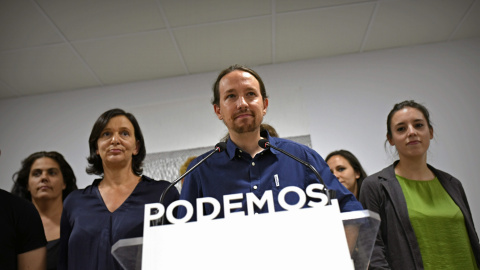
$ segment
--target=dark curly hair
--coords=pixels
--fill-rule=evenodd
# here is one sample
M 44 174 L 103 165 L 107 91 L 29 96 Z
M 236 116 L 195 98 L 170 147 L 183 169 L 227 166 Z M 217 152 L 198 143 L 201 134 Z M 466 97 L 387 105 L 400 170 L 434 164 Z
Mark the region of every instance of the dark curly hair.
M 57 162 L 60 168 L 66 188 L 62 191 L 62 200 L 64 200 L 72 191 L 77 190 L 76 179 L 75 175 L 71 167 L 64 158 L 63 155 L 55 151 L 40 151 L 32 154 L 22 161 L 20 170 L 15 173 L 12 178 L 14 183 L 11 193 L 31 201 L 31 195 L 28 189 L 28 185 L 29 177 L 32 165 L 37 159 L 46 157 L 51 159 Z
M 121 109 L 116 108 L 107 111 L 102 114 L 96 121 L 92 129 L 89 139 L 89 144 L 90 154 L 87 160 L 89 164 L 85 171 L 89 174 L 103 175 L 104 171 L 101 158 L 98 154 L 97 156 L 98 145 L 97 142 L 101 134 L 105 127 L 112 118 L 118 116 L 124 116 L 130 121 L 134 128 L 135 139 L 139 142 L 139 147 L 137 155 L 133 155 L 132 165 L 132 169 L 135 174 L 139 176 L 143 173 L 143 161 L 146 155 L 146 151 L 144 138 L 139 125 L 135 117 L 130 113 L 128 113 Z
M 214 83 L 212 88 L 213 92 L 212 105 L 216 105 L 218 106 L 220 105 L 220 101 L 219 84 L 221 79 L 226 75 L 236 70 L 244 71 L 249 73 L 255 77 L 259 83 L 261 95 L 262 95 L 262 99 L 264 100 L 268 97 L 266 93 L 266 89 L 262 80 L 260 76 L 255 71 L 250 68 L 241 65 L 235 64 L 221 71 L 217 77 L 216 81 Z
M 354 171 L 360 175 L 360 176 L 357 180 L 358 191 L 357 194 L 357 199 L 360 195 L 360 189 L 364 179 L 368 176 L 367 175 L 359 161 L 350 151 L 344 150 L 340 150 L 334 151 L 327 155 L 325 161 L 328 162 L 328 160 L 332 157 L 337 155 L 341 156 L 347 160 L 354 170 Z

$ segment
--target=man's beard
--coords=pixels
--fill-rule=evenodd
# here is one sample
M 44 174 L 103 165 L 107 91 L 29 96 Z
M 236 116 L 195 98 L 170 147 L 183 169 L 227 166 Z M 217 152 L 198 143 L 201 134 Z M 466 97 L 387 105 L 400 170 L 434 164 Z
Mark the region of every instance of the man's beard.
M 257 119 L 255 114 L 252 114 L 253 118 L 254 118 L 252 122 L 248 124 L 244 125 L 237 125 L 235 122 L 235 120 L 232 121 L 232 126 L 231 128 L 235 133 L 240 134 L 245 133 L 252 132 L 259 128 L 262 121 L 262 119 Z M 224 122 L 226 125 L 225 121 Z
M 255 124 L 257 123 L 253 122 L 247 125 L 239 126 L 234 124 L 233 129 L 236 133 L 240 134 L 241 133 L 246 133 L 255 131 L 255 130 L 260 126 Z

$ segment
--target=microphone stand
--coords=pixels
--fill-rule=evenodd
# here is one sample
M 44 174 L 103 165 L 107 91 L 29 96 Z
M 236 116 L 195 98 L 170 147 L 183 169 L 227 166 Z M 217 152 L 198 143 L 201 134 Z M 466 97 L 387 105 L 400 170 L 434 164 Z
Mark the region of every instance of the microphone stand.
M 204 158 L 192 167 L 179 177 L 170 183 L 170 184 L 161 194 L 159 202 L 163 205 L 164 200 L 166 195 L 168 191 L 187 175 L 196 168 L 207 159 L 214 154 L 218 152 L 222 152 L 226 148 L 226 144 L 223 142 L 221 142 L 216 145 L 214 150 L 213 150 Z M 160 225 L 164 225 L 165 221 L 165 213 L 160 219 Z M 158 225 L 158 223 L 157 223 L 153 225 Z
M 336 190 L 329 190 L 323 180 L 323 179 L 313 165 L 304 161 L 280 148 L 271 145 L 269 141 L 265 139 L 261 139 L 258 143 L 260 147 L 264 148 L 264 149 L 268 148 L 272 148 L 280 152 L 297 161 L 311 169 L 314 173 L 320 182 L 324 187 L 323 191 L 324 193 L 327 197 L 327 205 L 331 205 L 331 198 L 335 198 L 336 194 Z

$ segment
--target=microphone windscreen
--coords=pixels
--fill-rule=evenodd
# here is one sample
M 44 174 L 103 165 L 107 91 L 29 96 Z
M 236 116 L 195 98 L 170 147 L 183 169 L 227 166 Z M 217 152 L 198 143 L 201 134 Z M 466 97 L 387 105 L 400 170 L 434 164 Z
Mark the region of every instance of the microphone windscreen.
M 217 152 L 221 152 L 225 150 L 227 145 L 225 142 L 220 142 L 215 145 L 215 149 L 216 149 L 219 151 Z
M 258 145 L 264 149 L 267 149 L 269 146 L 269 141 L 266 139 L 261 139 L 258 141 Z

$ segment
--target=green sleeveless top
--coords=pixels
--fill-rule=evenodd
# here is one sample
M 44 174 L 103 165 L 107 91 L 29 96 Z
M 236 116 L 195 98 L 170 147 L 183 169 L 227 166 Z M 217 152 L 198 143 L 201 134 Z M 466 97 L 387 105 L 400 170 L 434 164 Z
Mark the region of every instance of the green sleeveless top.
M 408 214 L 416 236 L 419 245 L 422 258 L 425 269 L 474 269 L 478 270 L 466 228 L 463 214 L 459 208 L 448 194 L 439 181 L 437 177 L 429 181 L 421 181 L 411 180 L 395 175 L 401 187 L 407 203 Z

